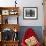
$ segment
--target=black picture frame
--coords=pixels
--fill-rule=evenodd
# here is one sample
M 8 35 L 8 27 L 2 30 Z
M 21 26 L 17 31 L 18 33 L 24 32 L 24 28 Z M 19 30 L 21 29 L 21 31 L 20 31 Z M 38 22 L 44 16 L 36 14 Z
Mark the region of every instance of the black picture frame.
M 36 7 L 23 7 L 23 19 L 31 20 L 35 20 L 38 19 L 38 8 Z

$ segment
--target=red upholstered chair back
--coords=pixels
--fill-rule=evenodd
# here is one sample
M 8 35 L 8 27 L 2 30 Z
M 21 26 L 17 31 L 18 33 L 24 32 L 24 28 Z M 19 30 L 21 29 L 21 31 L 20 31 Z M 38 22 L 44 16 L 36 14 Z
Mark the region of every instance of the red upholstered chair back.
M 29 39 L 28 38 L 33 36 L 36 37 L 37 37 L 37 35 L 32 28 L 28 28 L 25 33 L 23 38 L 22 39 L 21 45 L 24 46 L 26 46 L 25 39 Z M 39 46 L 40 46 L 40 45 L 39 44 Z

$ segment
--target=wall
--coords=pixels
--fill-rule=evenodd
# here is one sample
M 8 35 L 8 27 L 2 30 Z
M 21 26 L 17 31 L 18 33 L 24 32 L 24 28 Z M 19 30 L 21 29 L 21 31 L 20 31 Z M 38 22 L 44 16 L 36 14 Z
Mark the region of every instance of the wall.
M 3 7 L 7 7 L 14 6 L 15 3 L 13 2 L 16 0 L 0 0 L 0 6 Z
M 43 5 L 42 4 L 43 0 L 22 0 L 24 1 L 20 0 L 17 0 L 17 4 L 18 2 L 17 6 L 20 7 L 20 11 L 19 9 L 20 13 L 19 11 L 20 15 L 19 18 L 19 22 L 20 26 L 44 26 L 44 20 L 43 9 Z M 36 20 L 24 20 L 23 17 L 23 7 L 38 7 L 38 19 Z M 2 7 L 6 6 L 4 7 L 15 6 L 15 5 L 14 1 L 16 0 L 8 0 L 10 1 L 6 0 L 0 0 L 0 6 Z
M 23 0 L 23 1 L 19 1 L 19 3 L 21 6 L 20 10 L 21 10 L 21 13 L 20 14 L 21 14 L 19 19 L 20 21 L 19 20 L 21 26 L 43 26 L 44 23 L 43 23 L 43 17 L 45 16 L 43 15 L 43 6 L 42 6 L 42 0 L 34 0 L 34 1 L 33 0 Z M 22 16 L 23 16 L 23 7 L 38 7 L 38 19 L 37 20 L 24 20 Z M 22 10 L 21 10 L 22 9 Z

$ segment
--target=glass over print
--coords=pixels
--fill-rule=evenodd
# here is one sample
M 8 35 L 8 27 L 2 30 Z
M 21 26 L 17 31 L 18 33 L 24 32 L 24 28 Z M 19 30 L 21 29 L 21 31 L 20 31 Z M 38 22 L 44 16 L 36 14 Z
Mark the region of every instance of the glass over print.
M 24 7 L 23 10 L 23 18 L 26 19 L 37 19 L 38 14 L 37 9 L 38 11 L 37 7 Z

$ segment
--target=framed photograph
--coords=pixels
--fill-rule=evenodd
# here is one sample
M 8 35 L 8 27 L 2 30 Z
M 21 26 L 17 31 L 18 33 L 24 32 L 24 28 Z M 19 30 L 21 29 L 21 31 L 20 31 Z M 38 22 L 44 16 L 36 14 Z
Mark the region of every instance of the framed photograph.
M 23 18 L 26 19 L 33 19 L 31 20 L 35 19 L 34 20 L 38 18 L 38 8 L 36 7 L 23 7 Z
M 2 10 L 2 15 L 9 15 L 9 10 Z
M 9 14 L 12 15 L 16 15 L 17 13 L 17 11 L 15 10 L 10 10 Z

